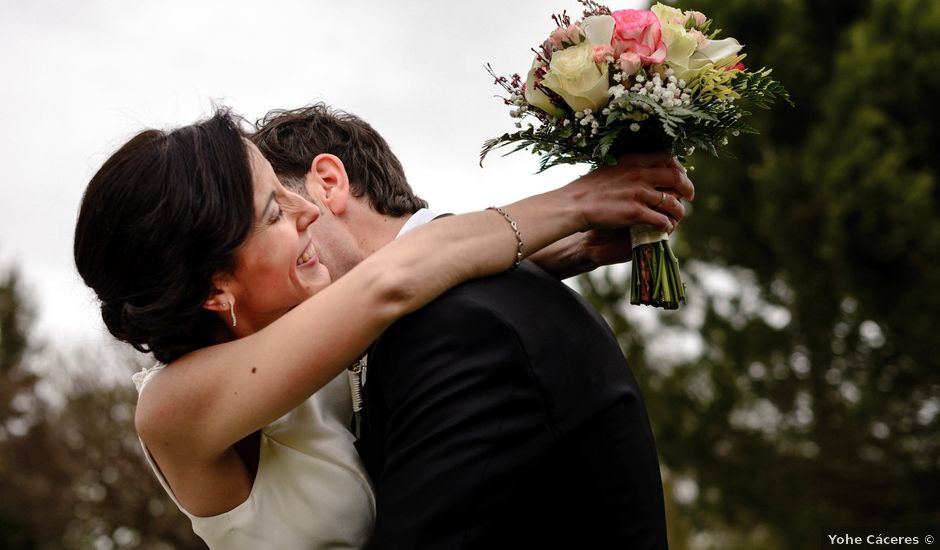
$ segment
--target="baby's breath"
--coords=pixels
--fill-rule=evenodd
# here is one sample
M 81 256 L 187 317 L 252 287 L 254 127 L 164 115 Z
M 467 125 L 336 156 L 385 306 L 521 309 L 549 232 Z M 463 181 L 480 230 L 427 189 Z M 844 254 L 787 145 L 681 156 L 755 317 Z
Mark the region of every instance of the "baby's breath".
M 741 55 L 731 55 L 690 71 L 678 65 L 643 63 L 637 51 L 616 60 L 610 54 L 599 60 L 580 45 L 569 42 L 579 35 L 583 44 L 586 34 L 564 13 L 552 17 L 559 29 L 535 50 L 536 60 L 525 84 L 517 73 L 510 78 L 497 76 L 488 64 L 486 69 L 509 94 L 505 100 L 518 131 L 485 142 L 480 161 L 493 149 L 513 144 L 509 154 L 526 148 L 540 157 L 540 171 L 559 164 L 589 163 L 593 165 L 614 164 L 622 153 L 669 149 L 680 161 L 700 149 L 717 156 L 719 146 L 727 146 L 728 136 L 753 131 L 741 121 L 748 114 L 740 105 L 743 99 L 767 109 L 777 97 L 790 102 L 785 89 L 769 77 L 770 70 L 744 71 Z M 633 249 L 630 303 L 675 309 L 687 300 L 677 261 L 669 246 L 668 235 L 636 226 L 630 227 Z M 571 47 L 579 47 L 571 72 L 578 77 L 568 80 L 563 63 L 552 70 L 552 56 Z M 711 21 L 687 12 L 685 26 L 713 40 L 719 32 L 710 30 Z M 574 110 L 550 86 L 572 93 L 562 82 L 594 83 L 586 89 L 579 88 L 568 100 L 597 108 Z M 584 16 L 610 16 L 610 9 L 592 0 L 579 0 L 585 7 Z M 604 48 L 616 50 L 614 44 L 594 47 L 594 56 Z M 740 51 L 740 47 L 719 51 Z M 552 79 L 551 70 L 560 71 Z M 522 120 L 529 121 L 523 130 Z
M 770 77 L 770 70 L 740 71 L 742 55 L 733 55 L 692 72 L 676 70 L 667 63 L 648 65 L 628 75 L 613 57 L 606 58 L 609 85 L 607 92 L 608 104 L 595 110 L 572 111 L 560 96 L 540 84 L 541 80 L 549 70 L 552 48 L 548 42 L 537 47 L 536 78 L 529 84 L 549 98 L 556 110 L 552 115 L 526 101 L 525 83 L 518 73 L 508 77 L 497 76 L 488 64 L 486 68 L 508 95 L 504 100 L 518 130 L 487 141 L 481 153 L 481 161 L 491 150 L 513 144 L 508 154 L 525 149 L 540 156 L 540 171 L 559 164 L 589 163 L 596 166 L 615 163 L 618 155 L 627 151 L 653 148 L 668 149 L 681 159 L 697 149 L 717 156 L 719 147 L 727 145 L 729 136 L 755 132 L 741 120 L 749 114 L 742 106 L 743 99 L 766 109 L 778 98 L 792 104 L 785 89 Z M 595 2 L 582 2 L 586 7 L 585 16 L 610 14 L 610 9 Z M 573 24 L 566 13 L 555 17 L 558 26 Z M 711 40 L 717 35 L 716 31 L 709 34 Z M 703 28 L 711 24 L 709 19 Z

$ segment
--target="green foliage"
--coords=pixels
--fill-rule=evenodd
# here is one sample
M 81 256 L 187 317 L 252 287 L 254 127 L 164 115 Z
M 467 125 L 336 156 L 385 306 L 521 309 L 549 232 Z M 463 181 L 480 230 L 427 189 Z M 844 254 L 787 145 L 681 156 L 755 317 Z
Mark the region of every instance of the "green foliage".
M 619 155 L 625 152 L 671 149 L 676 156 L 683 157 L 697 148 L 718 157 L 720 146 L 726 145 L 729 136 L 755 131 L 743 121 L 750 113 L 739 100 L 695 100 L 690 105 L 665 107 L 648 95 L 627 90 L 608 104 L 603 113 L 597 113 L 600 124 L 595 135 L 589 131 L 590 126 L 580 125 L 581 113 L 554 119 L 540 114 L 541 124 L 486 141 L 481 151 L 480 162 L 494 149 L 513 146 L 504 156 L 526 149 L 539 157 L 539 172 L 554 166 L 566 164 L 585 164 L 596 166 L 616 163 Z M 728 93 L 739 95 L 752 104 L 767 109 L 778 99 L 791 103 L 784 86 L 771 78 L 769 70 L 762 69 L 752 74 L 744 73 L 729 79 Z
M 789 95 L 782 84 L 770 78 L 771 70 L 762 68 L 756 71 L 742 73 L 738 78 L 734 79 L 731 83 L 732 90 L 740 95 L 743 99 L 753 102 L 756 106 L 766 109 L 770 109 L 778 97 L 783 99 L 792 107 L 796 106 L 789 99 Z
M 19 286 L 19 277 L 16 271 L 10 271 L 0 282 L 0 375 L 6 376 L 16 369 L 27 349 L 27 332 L 32 320 L 32 311 L 28 304 L 24 303 L 20 296 Z
M 32 309 L 25 297 L 15 271 L 0 279 L 0 540 L 4 549 L 80 549 L 100 547 L 169 548 L 206 548 L 192 532 L 188 521 L 173 505 L 146 466 L 133 427 L 133 413 L 136 394 L 129 384 L 113 387 L 101 383 L 102 373 L 118 361 L 126 367 L 139 365 L 139 360 L 106 348 L 88 352 L 53 353 L 43 349 L 30 338 Z M 60 396 L 60 404 L 41 398 L 39 371 L 55 374 L 53 378 L 41 380 L 48 392 Z
M 787 85 L 796 107 L 755 112 L 750 121 L 761 135 L 733 140 L 728 148 L 735 158 L 694 157 L 697 200 L 673 240 L 689 284 L 689 311 L 660 315 L 654 331 L 621 305 L 629 283 L 618 277 L 584 279 L 586 292 L 611 320 L 644 387 L 662 460 L 672 477 L 695 479 L 699 491 L 692 502 L 677 503 L 674 518 L 692 533 L 709 533 L 721 538 L 704 548 L 807 548 L 816 546 L 819 529 L 827 525 L 939 524 L 940 513 L 940 363 L 935 336 L 940 313 L 940 203 L 940 154 L 940 107 L 933 97 L 940 88 L 940 4 L 931 0 L 797 1 L 689 0 L 678 7 L 701 10 L 746 45 L 749 62 L 774 67 L 774 78 Z M 661 339 L 686 334 L 703 347 L 694 357 L 657 355 Z M 730 289 L 716 285 L 716 274 L 730 274 Z
M 511 79 L 497 75 L 488 63 L 486 69 L 509 95 L 503 101 L 511 107 L 510 116 L 519 119 L 515 126 L 522 128 L 522 119 L 533 119 L 537 122 L 518 132 L 508 133 L 486 141 L 481 151 L 480 162 L 495 149 L 512 146 L 506 155 L 527 149 L 539 157 L 539 172 L 561 164 L 613 165 L 624 152 L 671 150 L 680 160 L 698 149 L 716 156 L 731 136 L 756 132 L 743 121 L 750 113 L 741 99 L 767 110 L 779 99 L 793 105 L 784 86 L 770 77 L 771 71 L 763 68 L 752 72 L 739 68 L 744 54 L 728 56 L 691 73 L 691 82 L 680 81 L 666 64 L 648 66 L 634 74 L 622 72 L 618 64 L 613 62 L 606 67 L 610 101 L 596 112 L 575 112 L 560 96 L 531 77 L 529 84 L 550 100 L 557 112 L 555 116 L 528 102 L 521 76 L 516 74 Z M 538 75 L 545 71 L 551 51 L 537 54 L 543 65 L 532 74 Z M 600 13 L 610 13 L 606 8 L 590 2 L 585 6 Z M 688 29 L 695 26 L 694 18 L 689 17 L 685 23 Z M 556 22 L 563 22 L 568 20 L 564 15 L 555 17 Z M 710 20 L 700 31 L 707 32 L 711 24 Z
M 5 480 L 16 475 L 16 469 L 11 456 L 9 440 L 26 432 L 35 419 L 29 408 L 34 402 L 29 398 L 33 393 L 38 379 L 22 367 L 23 359 L 29 350 L 27 335 L 32 321 L 32 307 L 22 298 L 18 274 L 14 269 L 0 277 L 0 479 L 4 480 L 4 487 L 10 486 Z M 29 538 L 25 524 L 29 520 L 24 516 L 25 512 L 16 500 L 16 495 L 1 491 L 8 494 L 0 494 L 0 540 L 13 547 L 31 547 L 25 544 Z

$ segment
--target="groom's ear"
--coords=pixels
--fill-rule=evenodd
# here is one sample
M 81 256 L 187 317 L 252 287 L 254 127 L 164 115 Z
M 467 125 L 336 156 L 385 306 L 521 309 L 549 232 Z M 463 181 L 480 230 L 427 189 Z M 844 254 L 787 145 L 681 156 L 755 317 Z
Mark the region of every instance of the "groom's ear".
M 313 159 L 308 174 L 307 186 L 312 184 L 317 187 L 318 195 L 324 204 L 335 216 L 345 213 L 349 196 L 349 179 L 342 161 L 333 154 L 320 154 Z

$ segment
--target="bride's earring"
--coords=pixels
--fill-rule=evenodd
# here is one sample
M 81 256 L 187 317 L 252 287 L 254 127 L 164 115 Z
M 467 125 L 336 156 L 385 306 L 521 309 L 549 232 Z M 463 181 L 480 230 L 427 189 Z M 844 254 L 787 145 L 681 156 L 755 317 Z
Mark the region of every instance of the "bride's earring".
M 234 300 L 229 300 L 228 304 L 230 311 L 232 323 L 232 328 L 236 327 L 237 323 L 237 321 L 234 309 Z

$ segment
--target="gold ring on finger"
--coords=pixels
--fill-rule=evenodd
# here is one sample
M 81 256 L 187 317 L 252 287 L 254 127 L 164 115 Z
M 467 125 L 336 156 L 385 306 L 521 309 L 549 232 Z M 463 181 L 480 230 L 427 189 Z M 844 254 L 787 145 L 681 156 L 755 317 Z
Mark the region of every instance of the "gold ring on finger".
M 665 199 L 665 192 L 663 191 L 661 191 L 661 196 L 660 201 L 653 207 L 658 207 L 662 205 Z

